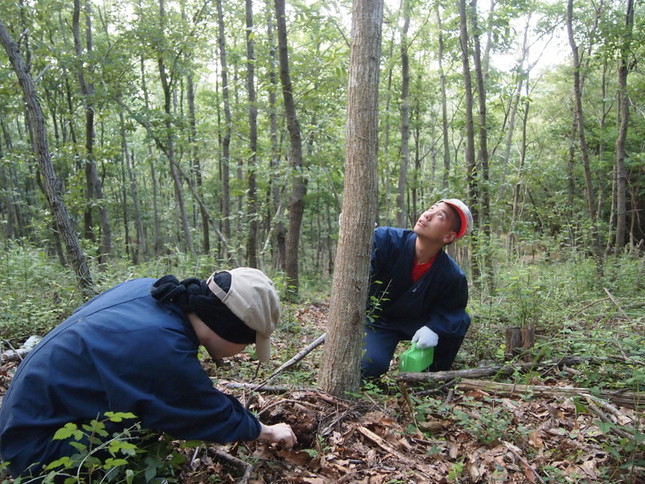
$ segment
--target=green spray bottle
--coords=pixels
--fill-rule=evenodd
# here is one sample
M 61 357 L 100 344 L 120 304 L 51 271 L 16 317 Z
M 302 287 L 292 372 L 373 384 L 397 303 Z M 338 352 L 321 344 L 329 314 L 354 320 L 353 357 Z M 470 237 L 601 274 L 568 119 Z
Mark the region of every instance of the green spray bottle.
M 399 370 L 405 372 L 422 372 L 428 368 L 432 364 L 434 355 L 434 347 L 430 347 L 422 349 L 417 348 L 416 342 L 412 342 L 410 347 L 401 354 L 399 360 Z

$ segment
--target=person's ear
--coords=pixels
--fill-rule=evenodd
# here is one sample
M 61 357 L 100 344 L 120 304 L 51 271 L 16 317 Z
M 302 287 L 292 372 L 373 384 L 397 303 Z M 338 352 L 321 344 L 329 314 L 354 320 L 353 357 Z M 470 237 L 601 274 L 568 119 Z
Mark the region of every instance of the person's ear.
M 457 237 L 457 236 L 456 232 L 452 231 L 450 231 L 445 235 L 443 239 L 444 245 L 448 245 L 455 241 Z

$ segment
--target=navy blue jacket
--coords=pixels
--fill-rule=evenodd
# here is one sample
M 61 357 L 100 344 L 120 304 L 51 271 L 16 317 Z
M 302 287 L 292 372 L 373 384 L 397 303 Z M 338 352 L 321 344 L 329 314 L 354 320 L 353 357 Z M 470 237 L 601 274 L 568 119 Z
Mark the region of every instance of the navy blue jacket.
M 442 250 L 438 254 L 430 269 L 414 284 L 411 276 L 415 258 L 415 246 L 416 234 L 411 230 L 389 227 L 378 227 L 374 233 L 371 262 L 371 277 L 370 296 L 368 312 L 369 324 L 375 326 L 394 326 L 407 334 L 410 339 L 421 326 L 426 325 L 440 336 L 445 336 L 462 340 L 470 324 L 470 317 L 465 309 L 468 301 L 468 288 L 465 274 L 452 258 Z
M 0 458 L 11 462 L 10 469 L 14 476 L 22 474 L 29 465 L 36 462 L 46 463 L 63 455 L 71 455 L 74 450 L 67 442 L 52 442 L 52 435 L 67 422 L 83 423 L 102 416 L 106 411 L 131 412 L 141 419 L 142 427 L 166 432 L 178 439 L 224 442 L 253 440 L 259 436 L 261 426 L 258 420 L 234 398 L 215 389 L 198 358 L 199 343 L 190 323 L 179 307 L 159 304 L 149 293 L 155 279 L 138 279 L 123 283 L 99 295 L 78 309 L 71 317 L 51 331 L 28 355 L 18 368 L 0 408 Z

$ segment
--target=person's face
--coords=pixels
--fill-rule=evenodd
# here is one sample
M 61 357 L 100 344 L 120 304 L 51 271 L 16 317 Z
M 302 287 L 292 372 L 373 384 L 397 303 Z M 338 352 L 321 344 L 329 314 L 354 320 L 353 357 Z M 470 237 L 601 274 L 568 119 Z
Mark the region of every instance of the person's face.
M 219 359 L 235 355 L 243 351 L 247 345 L 243 344 L 234 343 L 224 339 L 215 333 L 213 331 L 213 335 L 202 342 L 203 345 L 209 354 L 213 359 Z
M 188 313 L 188 317 L 196 333 L 199 343 L 204 347 L 213 359 L 219 359 L 232 356 L 243 351 L 247 345 L 231 342 L 223 338 L 212 330 L 194 313 Z
M 455 216 L 450 207 L 444 202 L 439 202 L 421 214 L 413 230 L 419 237 L 423 237 L 434 240 L 440 240 L 445 244 L 452 242 L 456 236 L 456 232 L 453 229 L 454 218 Z

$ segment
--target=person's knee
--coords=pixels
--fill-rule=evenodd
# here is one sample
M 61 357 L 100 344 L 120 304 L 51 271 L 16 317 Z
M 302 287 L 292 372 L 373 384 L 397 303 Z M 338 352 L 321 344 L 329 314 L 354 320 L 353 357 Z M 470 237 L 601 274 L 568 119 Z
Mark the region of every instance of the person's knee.
M 362 359 L 361 366 L 361 374 L 363 378 L 370 377 L 378 377 L 384 374 L 388 371 L 390 362 L 385 360 L 384 358 L 375 358 L 366 356 Z

